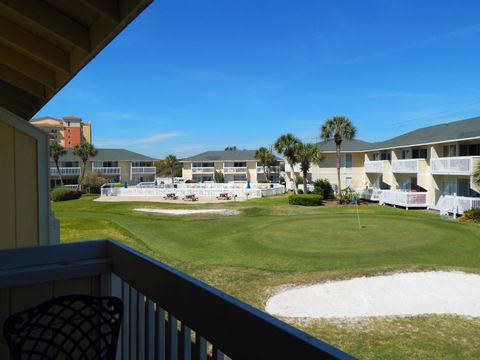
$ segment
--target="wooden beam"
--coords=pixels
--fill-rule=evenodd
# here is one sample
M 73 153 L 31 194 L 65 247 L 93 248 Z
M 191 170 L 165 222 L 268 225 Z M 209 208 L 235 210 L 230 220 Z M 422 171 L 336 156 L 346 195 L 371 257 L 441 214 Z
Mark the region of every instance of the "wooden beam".
M 0 79 L 0 98 L 5 98 L 12 99 L 16 104 L 25 108 L 29 111 L 33 111 L 34 107 L 39 105 L 40 100 L 34 96 Z
M 11 11 L 40 26 L 54 35 L 72 45 L 80 48 L 88 52 L 90 51 L 90 37 L 88 28 L 73 20 L 44 1 L 32 0 L 2 0 L 0 3 L 0 8 L 7 12 Z
M 119 3 L 117 0 L 81 0 L 81 2 L 92 10 L 107 18 L 112 21 L 116 23 L 120 22 L 121 18 Z
M 3 64 L 0 64 L 0 72 L 2 80 L 12 85 L 25 91 L 39 99 L 47 99 L 45 88 L 42 84 L 7 66 Z
M 3 42 L 16 49 L 35 58 L 40 61 L 50 66 L 67 73 L 70 73 L 70 60 L 69 53 L 64 51 L 51 43 L 28 31 L 18 25 L 3 17 L 0 17 L 0 41 Z
M 0 63 L 8 66 L 52 89 L 55 88 L 56 83 L 55 78 L 55 73 L 39 63 L 7 46 L 0 43 Z

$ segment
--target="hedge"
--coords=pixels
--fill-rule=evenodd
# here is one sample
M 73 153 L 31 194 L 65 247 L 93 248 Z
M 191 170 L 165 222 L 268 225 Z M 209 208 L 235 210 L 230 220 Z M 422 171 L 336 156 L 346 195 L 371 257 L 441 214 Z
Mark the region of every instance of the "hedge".
M 81 192 L 78 190 L 73 190 L 68 188 L 62 187 L 57 187 L 52 190 L 51 195 L 51 200 L 55 202 L 62 201 L 77 199 L 81 197 Z
M 466 211 L 464 211 L 463 216 L 465 220 L 471 220 L 475 222 L 480 222 L 480 209 L 474 208 Z
M 318 206 L 322 205 L 323 198 L 321 195 L 311 194 L 300 194 L 298 195 L 291 195 L 288 197 L 288 201 L 290 205 L 312 206 Z

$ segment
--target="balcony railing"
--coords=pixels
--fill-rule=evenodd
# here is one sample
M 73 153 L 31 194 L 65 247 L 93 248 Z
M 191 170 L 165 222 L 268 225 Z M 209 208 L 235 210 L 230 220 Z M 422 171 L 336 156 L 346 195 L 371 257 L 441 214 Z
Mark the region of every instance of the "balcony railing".
M 156 167 L 132 167 L 132 173 L 153 174 L 156 174 Z
M 225 174 L 230 173 L 246 173 L 247 171 L 247 167 L 224 167 L 223 169 Z
M 271 173 L 279 173 L 280 171 L 280 166 L 271 166 L 270 169 Z M 264 173 L 264 171 L 263 166 L 257 166 L 257 173 Z M 268 171 L 267 167 L 266 170 Z
M 215 168 L 213 167 L 192 167 L 192 173 L 213 173 L 215 172 Z
M 80 175 L 81 169 L 80 167 L 59 167 L 60 172 L 61 176 L 76 176 Z M 56 167 L 50 167 L 50 176 L 59 176 L 59 173 Z
M 443 216 L 449 213 L 458 214 L 462 214 L 466 211 L 475 208 L 480 208 L 480 198 L 459 196 L 451 195 L 442 195 L 437 203 L 434 207 L 437 211 L 438 209 Z
M 427 192 L 411 192 L 396 190 L 383 190 L 379 197 L 379 203 L 382 204 L 389 204 L 389 205 L 405 207 L 406 209 L 416 207 L 427 207 Z
M 419 160 L 421 159 L 403 159 L 401 160 L 393 160 L 392 163 L 392 172 L 397 173 L 417 173 L 419 168 Z
M 373 161 L 365 161 L 364 166 L 365 172 L 368 173 L 383 173 L 384 169 L 384 160 L 377 160 Z
M 223 359 L 227 356 L 232 359 L 354 359 L 345 353 L 206 284 L 157 261 L 122 244 L 111 240 L 94 241 L 6 250 L 0 250 L 0 290 L 22 287 L 22 295 L 32 297 L 30 303 L 35 303 L 35 294 L 40 286 L 47 284 L 54 289 L 66 286 L 69 280 L 77 279 L 67 286 L 70 293 L 94 292 L 100 290 L 100 294 L 116 296 L 123 301 L 124 311 L 117 351 L 117 359 Z M 78 288 L 78 281 L 83 279 L 94 285 Z
M 94 167 L 93 166 L 92 171 L 99 171 L 104 175 L 120 175 L 121 173 L 121 168 L 119 167 Z
M 367 189 L 363 188 L 359 188 L 361 189 L 356 189 L 356 193 L 359 194 L 360 198 L 370 201 L 380 201 L 380 197 L 382 193 L 385 190 L 371 188 Z
M 431 172 L 432 174 L 451 175 L 471 175 L 473 172 L 474 164 L 474 160 L 480 159 L 480 157 L 447 157 L 443 158 L 433 158 L 430 160 Z

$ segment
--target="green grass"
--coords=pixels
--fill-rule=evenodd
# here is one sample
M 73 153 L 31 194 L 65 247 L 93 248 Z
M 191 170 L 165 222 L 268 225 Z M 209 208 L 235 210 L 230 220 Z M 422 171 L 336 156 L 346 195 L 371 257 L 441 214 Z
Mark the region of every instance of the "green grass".
M 123 242 L 207 282 L 261 309 L 268 296 L 277 285 L 297 284 L 408 269 L 456 269 L 480 273 L 480 225 L 454 222 L 423 211 L 409 211 L 377 206 L 360 206 L 362 230 L 358 230 L 355 207 L 304 207 L 287 205 L 287 197 L 281 197 L 211 205 L 135 203 L 106 203 L 94 202 L 91 196 L 77 200 L 52 204 L 53 208 L 61 223 L 61 242 L 95 239 L 109 237 Z M 318 320 L 283 319 L 356 356 L 366 359 L 443 358 L 480 358 L 480 320 L 451 316 L 419 316 L 403 318 L 376 318 L 354 322 Z M 174 216 L 133 212 L 138 207 L 175 208 L 236 208 L 242 215 L 229 217 L 214 215 Z

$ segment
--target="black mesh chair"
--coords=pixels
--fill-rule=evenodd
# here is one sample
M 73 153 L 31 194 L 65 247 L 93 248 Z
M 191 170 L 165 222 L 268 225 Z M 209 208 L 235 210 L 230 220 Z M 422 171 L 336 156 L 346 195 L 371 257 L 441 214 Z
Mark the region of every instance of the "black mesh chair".
M 4 324 L 4 334 L 14 360 L 27 359 L 43 360 L 64 359 L 99 359 L 114 360 L 123 311 L 123 304 L 121 300 L 115 297 L 96 297 L 85 295 L 69 295 L 49 300 L 33 308 L 9 316 Z

